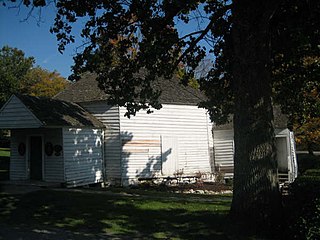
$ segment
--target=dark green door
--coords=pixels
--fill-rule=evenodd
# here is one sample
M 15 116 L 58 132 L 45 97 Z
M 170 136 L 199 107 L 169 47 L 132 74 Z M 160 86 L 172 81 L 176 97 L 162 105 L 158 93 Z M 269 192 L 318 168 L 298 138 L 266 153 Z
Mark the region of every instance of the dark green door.
M 42 180 L 42 140 L 41 136 L 31 136 L 30 139 L 30 179 L 35 180 Z

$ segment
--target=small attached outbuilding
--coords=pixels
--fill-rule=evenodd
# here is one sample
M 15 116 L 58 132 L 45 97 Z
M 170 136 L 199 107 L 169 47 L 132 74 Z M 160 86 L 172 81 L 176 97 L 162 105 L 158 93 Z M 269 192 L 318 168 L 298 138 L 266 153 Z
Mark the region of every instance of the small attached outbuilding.
M 76 104 L 59 100 L 21 95 L 13 95 L 0 110 L 0 129 L 7 129 L 11 130 L 11 148 L 10 171 L 10 180 L 32 180 L 59 183 L 69 186 L 76 186 L 100 182 L 103 182 L 103 124 L 80 106 Z

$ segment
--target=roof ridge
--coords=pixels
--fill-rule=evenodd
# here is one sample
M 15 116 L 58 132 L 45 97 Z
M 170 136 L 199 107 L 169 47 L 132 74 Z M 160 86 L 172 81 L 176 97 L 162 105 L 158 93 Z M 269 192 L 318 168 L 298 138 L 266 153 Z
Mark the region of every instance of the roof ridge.
M 158 101 L 162 104 L 177 104 L 194 105 L 198 105 L 201 101 L 205 100 L 205 97 L 201 91 L 197 89 L 193 89 L 189 86 L 182 85 L 175 75 L 171 79 L 160 77 L 152 82 L 156 83 L 152 87 L 162 92 Z M 102 101 L 100 100 L 107 101 L 108 96 L 103 90 L 98 87 L 98 83 L 96 80 L 96 75 L 93 73 L 89 73 L 87 74 L 83 74 L 81 79 L 74 84 L 70 85 L 63 91 L 53 98 L 63 100 L 70 102 L 76 102 L 81 103 L 85 102 Z M 92 80 L 96 82 L 96 84 L 92 84 Z

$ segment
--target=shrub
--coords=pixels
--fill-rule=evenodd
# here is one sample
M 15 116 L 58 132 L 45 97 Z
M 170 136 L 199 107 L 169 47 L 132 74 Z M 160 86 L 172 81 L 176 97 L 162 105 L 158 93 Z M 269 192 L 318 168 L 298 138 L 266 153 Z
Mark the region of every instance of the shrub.
M 10 148 L 10 132 L 8 130 L 4 130 L 0 129 L 0 148 Z
M 291 235 L 290 238 L 296 239 L 300 239 L 313 240 L 320 239 L 320 198 L 317 198 L 312 201 L 308 202 L 308 203 L 303 205 L 301 209 L 297 209 L 299 213 L 296 217 L 296 220 L 294 224 L 290 225 L 290 231 Z
M 295 200 L 300 202 L 307 201 L 314 199 L 319 196 L 320 198 L 320 175 L 315 175 L 320 173 L 317 171 L 310 171 L 309 173 L 313 174 L 311 175 L 303 175 L 299 177 L 290 185 L 289 190 L 291 194 Z
M 298 169 L 300 173 L 300 174 L 304 174 L 306 170 L 311 169 L 320 169 L 320 156 L 318 156 L 307 154 L 298 154 L 297 158 L 298 162 Z
M 289 220 L 289 232 L 288 237 L 292 239 L 308 239 L 306 240 L 320 239 L 320 173 L 320 169 L 310 169 L 305 171 L 304 175 L 300 176 L 290 185 L 291 201 L 287 207 L 287 216 Z
M 309 169 L 305 171 L 304 176 L 319 176 L 320 178 L 320 168 L 318 169 Z
M 0 148 L 10 148 L 10 139 L 6 138 L 0 138 Z

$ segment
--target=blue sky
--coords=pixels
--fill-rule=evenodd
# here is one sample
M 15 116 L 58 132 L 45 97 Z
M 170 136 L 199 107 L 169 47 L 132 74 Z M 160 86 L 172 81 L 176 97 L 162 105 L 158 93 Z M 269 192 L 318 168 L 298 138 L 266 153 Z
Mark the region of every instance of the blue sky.
M 0 5 L 0 47 L 7 45 L 11 47 L 15 47 L 25 52 L 26 56 L 32 56 L 36 59 L 36 64 L 44 68 L 52 71 L 57 70 L 62 76 L 67 77 L 69 76 L 71 72 L 70 68 L 73 62 L 72 55 L 74 55 L 76 45 L 72 45 L 68 46 L 64 54 L 60 54 L 57 49 L 57 42 L 55 36 L 49 32 L 50 27 L 53 23 L 55 12 L 52 6 L 48 6 L 42 10 L 42 22 L 37 26 L 37 20 L 33 17 L 29 17 L 28 21 L 23 21 L 26 17 L 28 13 L 27 9 L 22 7 L 20 10 L 16 9 L 9 9 Z

